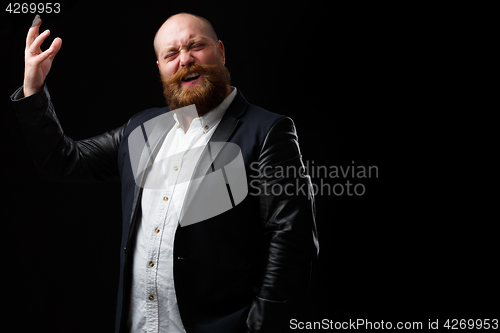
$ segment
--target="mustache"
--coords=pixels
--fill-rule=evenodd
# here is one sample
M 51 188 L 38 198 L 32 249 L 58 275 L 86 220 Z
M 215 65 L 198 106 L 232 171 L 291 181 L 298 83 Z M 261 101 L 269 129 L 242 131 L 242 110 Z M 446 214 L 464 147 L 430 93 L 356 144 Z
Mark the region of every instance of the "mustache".
M 181 68 L 173 75 L 170 78 L 166 79 L 163 78 L 164 84 L 172 85 L 172 84 L 176 85 L 180 85 L 184 77 L 189 74 L 197 72 L 201 75 L 206 76 L 211 76 L 211 73 L 217 68 L 218 64 L 206 64 L 194 63 L 189 66 Z

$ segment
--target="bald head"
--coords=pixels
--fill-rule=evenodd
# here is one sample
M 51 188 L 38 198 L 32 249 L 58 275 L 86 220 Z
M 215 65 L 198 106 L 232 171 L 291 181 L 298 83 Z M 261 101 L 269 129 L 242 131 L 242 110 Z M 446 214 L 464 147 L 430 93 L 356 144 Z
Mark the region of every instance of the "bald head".
M 200 16 L 188 13 L 180 13 L 171 16 L 164 22 L 157 32 L 154 39 L 154 47 L 157 58 L 161 47 L 165 45 L 167 41 L 173 39 L 185 29 L 193 29 L 201 34 L 204 34 L 216 43 L 218 42 L 218 38 L 210 22 L 206 19 Z

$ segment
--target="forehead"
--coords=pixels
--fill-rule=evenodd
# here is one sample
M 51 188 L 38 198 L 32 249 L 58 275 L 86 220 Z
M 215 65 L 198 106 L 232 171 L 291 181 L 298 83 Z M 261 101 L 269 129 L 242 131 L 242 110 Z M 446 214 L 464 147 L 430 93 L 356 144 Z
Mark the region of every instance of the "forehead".
M 185 45 L 190 39 L 197 38 L 204 38 L 209 39 L 206 26 L 203 21 L 193 16 L 187 15 L 182 15 L 173 17 L 166 21 L 159 30 L 157 36 L 157 45 L 160 51 L 169 46 L 178 46 Z

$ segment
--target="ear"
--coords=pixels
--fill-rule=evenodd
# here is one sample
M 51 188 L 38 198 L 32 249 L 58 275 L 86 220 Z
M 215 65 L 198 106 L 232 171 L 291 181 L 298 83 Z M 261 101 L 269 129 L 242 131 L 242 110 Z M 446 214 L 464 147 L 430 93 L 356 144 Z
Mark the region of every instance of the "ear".
M 159 69 L 159 62 L 157 60 L 156 63 Z
M 224 65 L 225 63 L 225 51 L 224 46 L 221 40 L 219 40 L 217 45 L 218 47 L 218 51 L 220 56 L 221 56 L 223 63 Z

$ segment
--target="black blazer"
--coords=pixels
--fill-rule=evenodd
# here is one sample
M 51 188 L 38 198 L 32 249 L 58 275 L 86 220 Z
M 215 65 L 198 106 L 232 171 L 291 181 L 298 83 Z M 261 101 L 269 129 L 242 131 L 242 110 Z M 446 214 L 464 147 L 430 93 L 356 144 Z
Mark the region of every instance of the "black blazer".
M 249 184 L 249 194 L 239 205 L 219 215 L 199 223 L 177 228 L 174 245 L 174 279 L 180 314 L 187 332 L 281 332 L 289 325 L 288 310 L 303 294 L 309 281 L 312 265 L 319 251 L 314 216 L 314 204 L 310 178 L 302 173 L 293 172 L 303 166 L 294 124 L 290 118 L 270 112 L 248 103 L 239 91 L 223 117 L 210 142 L 232 142 L 240 147 Z M 129 303 L 130 271 L 136 228 L 140 220 L 140 202 L 143 189 L 136 185 L 129 156 L 128 139 L 133 130 L 147 121 L 168 112 L 168 107 L 149 109 L 135 115 L 123 126 L 86 140 L 74 141 L 65 135 L 56 117 L 47 86 L 42 91 L 23 99 L 22 86 L 10 97 L 26 136 L 38 170 L 44 178 L 67 181 L 96 181 L 121 180 L 123 223 L 119 289 L 116 317 L 116 332 L 124 332 Z M 164 133 L 170 129 L 167 124 Z

